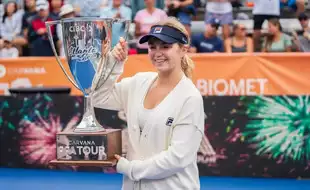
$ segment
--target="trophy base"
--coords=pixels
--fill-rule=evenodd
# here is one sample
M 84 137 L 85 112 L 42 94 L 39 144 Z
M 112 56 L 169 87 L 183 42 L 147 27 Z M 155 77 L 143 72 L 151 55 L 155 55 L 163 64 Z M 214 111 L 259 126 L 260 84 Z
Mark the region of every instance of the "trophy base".
M 74 132 L 78 133 L 85 132 L 102 132 L 106 130 L 105 128 L 97 127 L 91 127 L 87 128 L 78 128 L 74 129 Z
M 49 164 L 51 166 L 67 165 L 68 166 L 80 166 L 97 167 L 112 167 L 116 165 L 116 159 L 110 159 L 112 160 L 98 161 L 76 161 L 54 160 L 50 161 Z
M 112 166 L 112 162 L 115 158 L 114 157 L 115 154 L 122 155 L 122 129 L 105 129 L 104 131 L 94 132 L 85 132 L 65 131 L 57 133 L 56 146 L 57 155 L 56 156 L 56 160 L 51 163 L 58 164 L 65 164 L 69 165 L 71 164 L 78 165 L 93 164 L 97 166 L 103 165 L 106 166 Z

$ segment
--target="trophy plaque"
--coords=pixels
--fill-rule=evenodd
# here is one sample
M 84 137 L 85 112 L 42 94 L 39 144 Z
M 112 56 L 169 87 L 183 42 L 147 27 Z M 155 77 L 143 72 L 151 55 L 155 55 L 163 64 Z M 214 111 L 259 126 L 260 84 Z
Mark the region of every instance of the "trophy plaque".
M 68 18 L 55 21 L 49 21 L 45 23 L 47 28 L 49 39 L 58 64 L 70 82 L 84 94 L 84 112 L 81 122 L 72 130 L 65 130 L 57 134 L 56 141 L 56 149 L 57 153 L 56 160 L 52 160 L 50 164 L 55 165 L 60 164 L 82 166 L 101 166 L 106 167 L 115 165 L 115 154 L 122 155 L 122 142 L 121 129 L 106 129 L 97 121 L 92 102 L 92 96 L 96 89 L 101 88 L 113 73 L 113 70 L 117 62 L 111 58 L 111 51 L 118 41 L 111 41 L 120 37 L 127 39 L 129 29 L 130 21 L 119 19 L 90 18 L 86 17 L 78 17 L 76 18 Z M 55 48 L 52 32 L 55 28 L 55 26 L 60 27 L 62 32 L 63 46 L 70 75 L 68 73 L 61 61 Z M 112 38 L 112 34 L 117 35 Z

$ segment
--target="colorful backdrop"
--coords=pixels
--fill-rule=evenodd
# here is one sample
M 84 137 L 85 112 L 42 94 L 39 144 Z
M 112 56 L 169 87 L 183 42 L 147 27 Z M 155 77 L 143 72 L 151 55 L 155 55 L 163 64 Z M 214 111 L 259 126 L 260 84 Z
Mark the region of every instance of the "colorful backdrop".
M 193 55 L 196 64 L 195 75 L 193 80 L 204 96 L 205 116 L 206 116 L 205 137 L 209 139 L 217 154 L 217 164 L 210 164 L 206 162 L 205 146 L 203 140 L 198 155 L 198 163 L 201 175 L 244 176 L 310 178 L 310 110 L 309 95 L 310 90 L 309 77 L 309 61 L 310 55 L 306 54 L 267 55 L 263 54 L 252 55 L 238 54 L 233 56 L 221 55 L 205 55 L 201 56 Z M 81 119 L 83 99 L 75 88 L 70 95 L 37 94 L 25 96 L 0 96 L 0 166 L 30 168 L 47 168 L 48 161 L 55 158 L 55 134 L 66 126 L 75 125 Z M 21 86 L 27 86 L 22 81 L 28 78 L 28 85 L 57 86 L 70 85 L 53 59 L 35 58 L 18 62 L 11 60 L 0 60 L 0 84 L 7 83 L 11 85 L 14 81 L 19 80 Z M 103 126 L 113 128 L 122 128 L 125 133 L 127 126 L 125 120 L 119 112 L 96 109 L 96 115 Z M 126 64 L 126 72 L 123 76 L 130 76 L 139 71 L 153 70 L 145 56 L 132 56 Z M 108 169 L 83 167 L 69 167 L 60 169 L 83 171 L 95 171 L 114 172 L 113 168 Z M 32 68 L 41 68 L 41 71 L 36 70 Z M 8 89 L 2 88 L 4 93 Z

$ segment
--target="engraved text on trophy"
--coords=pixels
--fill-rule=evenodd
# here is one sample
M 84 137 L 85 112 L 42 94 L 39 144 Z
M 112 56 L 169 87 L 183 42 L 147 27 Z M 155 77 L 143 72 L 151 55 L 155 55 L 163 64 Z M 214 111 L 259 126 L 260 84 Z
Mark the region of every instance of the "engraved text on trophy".
M 93 46 L 96 44 L 101 42 L 98 42 L 97 43 L 98 39 L 91 38 L 93 31 L 93 27 L 89 24 L 84 25 L 86 26 L 81 25 L 83 26 L 78 25 L 70 26 L 69 29 L 70 33 L 74 33 L 73 38 L 75 40 L 73 40 L 68 48 L 68 54 L 71 59 L 80 62 L 84 62 L 91 59 L 95 59 L 100 58 L 100 53 L 97 48 Z M 89 38 L 86 37 L 89 36 Z

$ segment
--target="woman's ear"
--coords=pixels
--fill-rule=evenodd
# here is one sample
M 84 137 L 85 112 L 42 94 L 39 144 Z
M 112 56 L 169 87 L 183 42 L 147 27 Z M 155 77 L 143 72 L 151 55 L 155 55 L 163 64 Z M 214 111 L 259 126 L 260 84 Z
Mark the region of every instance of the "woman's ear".
M 189 51 L 189 47 L 191 47 L 187 44 L 184 45 L 183 44 L 181 49 L 182 53 L 184 53 L 184 54 L 188 52 Z

